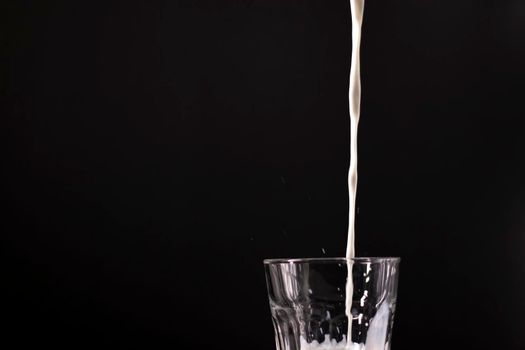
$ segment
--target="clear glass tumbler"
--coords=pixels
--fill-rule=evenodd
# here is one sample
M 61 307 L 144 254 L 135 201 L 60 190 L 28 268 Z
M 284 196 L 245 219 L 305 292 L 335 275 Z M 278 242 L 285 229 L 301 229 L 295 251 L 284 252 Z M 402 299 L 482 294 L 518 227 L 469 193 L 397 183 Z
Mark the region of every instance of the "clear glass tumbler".
M 266 259 L 264 263 L 271 311 L 275 332 L 277 350 L 308 350 L 312 349 L 347 350 L 389 350 L 390 346 L 397 291 L 399 258 L 342 258 L 276 259 Z M 353 290 L 351 309 L 351 337 L 348 336 L 348 318 L 346 312 L 346 286 L 349 269 L 352 273 Z

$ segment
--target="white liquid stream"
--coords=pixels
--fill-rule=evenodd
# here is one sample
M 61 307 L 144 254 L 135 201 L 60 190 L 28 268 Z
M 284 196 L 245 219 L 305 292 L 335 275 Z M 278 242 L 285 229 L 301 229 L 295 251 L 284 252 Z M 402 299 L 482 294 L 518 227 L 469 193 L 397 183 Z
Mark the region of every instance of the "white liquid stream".
M 348 176 L 349 200 L 349 219 L 346 258 L 351 259 L 355 257 L 355 224 L 357 181 L 357 135 L 360 112 L 361 85 L 360 78 L 360 51 L 361 31 L 364 7 L 364 0 L 350 0 L 352 24 L 352 49 L 349 94 L 350 125 L 350 164 Z M 359 344 L 351 342 L 352 324 L 353 317 L 351 311 L 353 295 L 352 261 L 348 259 L 348 274 L 346 288 L 346 305 L 345 312 L 348 319 L 348 342 L 345 337 L 340 343 L 326 335 L 324 342 L 320 343 L 316 341 L 309 343 L 301 337 L 301 350 L 384 350 L 389 316 L 389 308 L 386 302 L 382 304 L 370 324 L 367 334 L 366 344 Z
M 360 53 L 361 31 L 364 7 L 364 0 L 350 0 L 352 29 L 352 47 L 349 89 L 350 134 L 350 163 L 348 177 L 349 201 L 349 219 L 346 258 L 351 259 L 355 257 L 355 223 L 356 205 L 357 183 L 357 136 L 360 113 L 361 84 L 360 79 Z M 353 294 L 352 263 L 350 259 L 347 265 L 348 273 L 346 288 L 346 315 L 348 319 L 348 338 L 351 342 L 352 326 L 352 315 L 351 311 Z

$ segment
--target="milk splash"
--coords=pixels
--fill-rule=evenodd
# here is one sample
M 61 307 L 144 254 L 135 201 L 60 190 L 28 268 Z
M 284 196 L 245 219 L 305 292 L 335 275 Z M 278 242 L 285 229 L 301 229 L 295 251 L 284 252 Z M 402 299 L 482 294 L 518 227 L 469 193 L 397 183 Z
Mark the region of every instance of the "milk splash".
M 389 349 L 389 345 L 385 345 L 390 312 L 389 307 L 387 303 L 383 303 L 377 312 L 372 321 L 368 330 L 366 344 L 360 344 L 351 342 L 347 342 L 346 337 L 343 336 L 343 338 L 339 343 L 334 339 L 329 339 L 328 335 L 325 336 L 325 340 L 321 343 L 314 340 L 313 342 L 309 343 L 302 337 L 300 339 L 300 349 L 303 350 L 380 350 Z

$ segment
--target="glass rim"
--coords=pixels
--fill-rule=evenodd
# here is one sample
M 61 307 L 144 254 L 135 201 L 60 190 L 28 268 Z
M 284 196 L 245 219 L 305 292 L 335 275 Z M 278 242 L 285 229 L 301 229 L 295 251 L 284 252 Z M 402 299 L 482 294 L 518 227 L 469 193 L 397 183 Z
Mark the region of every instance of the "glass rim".
M 351 261 L 355 263 L 375 263 L 390 262 L 399 263 L 401 259 L 400 257 L 356 257 L 352 258 L 340 257 L 314 257 L 310 258 L 272 258 L 263 260 L 263 264 L 267 265 L 280 264 L 290 264 L 313 263 L 338 263 L 347 262 Z

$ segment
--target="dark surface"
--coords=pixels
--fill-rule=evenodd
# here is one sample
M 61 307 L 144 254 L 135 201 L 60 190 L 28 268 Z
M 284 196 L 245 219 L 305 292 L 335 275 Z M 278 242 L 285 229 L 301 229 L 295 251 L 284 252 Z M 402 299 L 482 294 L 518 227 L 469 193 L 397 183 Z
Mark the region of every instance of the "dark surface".
M 2 253 L 8 260 L 1 284 L 6 295 L 1 316 L 9 322 L 2 338 L 14 339 L 20 347 L 30 342 L 74 349 L 89 344 L 98 346 L 195 349 L 225 341 L 234 349 L 273 350 L 274 343 L 261 260 L 267 257 L 298 257 L 343 255 L 346 241 L 349 125 L 347 99 L 350 49 L 348 1 L 307 1 L 108 1 L 101 5 L 76 1 L 3 1 L 1 113 L 7 153 L 3 158 L 2 198 L 8 206 L 2 224 Z M 393 349 L 525 349 L 525 129 L 523 101 L 525 74 L 525 3 L 521 0 L 495 1 L 370 1 L 366 3 L 362 55 L 363 95 L 360 131 L 357 248 L 359 255 L 403 257 L 399 299 Z

